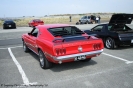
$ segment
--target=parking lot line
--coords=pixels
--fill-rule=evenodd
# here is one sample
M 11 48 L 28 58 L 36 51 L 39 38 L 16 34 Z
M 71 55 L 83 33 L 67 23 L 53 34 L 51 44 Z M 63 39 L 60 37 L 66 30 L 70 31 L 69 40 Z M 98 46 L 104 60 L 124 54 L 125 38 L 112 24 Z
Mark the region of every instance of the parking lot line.
M 116 56 L 109 54 L 103 52 L 102 54 L 108 56 L 121 60 L 128 64 L 133 63 L 133 61 L 130 61 Z
M 19 63 L 16 59 L 11 50 L 11 48 L 8 48 L 9 53 L 12 58 L 12 59 L 17 67 L 22 77 L 23 81 L 25 85 L 29 85 L 30 84 L 28 79 L 24 71 Z
M 12 47 L 9 48 L 16 48 L 21 47 L 23 46 L 14 46 L 16 47 Z M 0 48 L 1 49 L 8 49 L 9 47 L 8 47 L 6 48 Z

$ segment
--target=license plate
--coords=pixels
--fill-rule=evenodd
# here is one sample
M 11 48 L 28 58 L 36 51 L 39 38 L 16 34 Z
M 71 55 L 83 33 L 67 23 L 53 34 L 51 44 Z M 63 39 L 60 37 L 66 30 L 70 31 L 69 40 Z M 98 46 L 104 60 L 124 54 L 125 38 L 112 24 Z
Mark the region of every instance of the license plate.
M 133 43 L 133 39 L 132 38 L 131 43 Z
M 80 56 L 75 57 L 75 61 L 82 60 L 86 59 L 86 56 L 84 55 Z
M 11 25 L 7 25 L 10 27 L 11 27 Z

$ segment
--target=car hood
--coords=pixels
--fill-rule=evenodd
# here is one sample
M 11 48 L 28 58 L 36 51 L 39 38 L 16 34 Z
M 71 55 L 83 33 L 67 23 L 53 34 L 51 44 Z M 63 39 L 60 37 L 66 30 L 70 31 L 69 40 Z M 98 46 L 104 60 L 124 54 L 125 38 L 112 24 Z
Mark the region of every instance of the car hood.
M 110 18 L 109 24 L 131 24 L 133 18 L 133 14 L 116 14 L 112 15 L 111 20 Z

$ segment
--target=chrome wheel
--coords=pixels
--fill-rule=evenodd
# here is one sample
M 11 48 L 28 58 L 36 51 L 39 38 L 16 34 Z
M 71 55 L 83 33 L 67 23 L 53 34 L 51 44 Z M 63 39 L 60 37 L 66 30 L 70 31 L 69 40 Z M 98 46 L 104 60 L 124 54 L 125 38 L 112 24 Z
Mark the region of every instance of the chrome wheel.
M 107 38 L 105 42 L 106 49 L 107 48 L 109 49 L 114 48 L 115 44 L 114 40 L 111 38 Z
M 29 50 L 29 49 L 26 45 L 24 41 L 23 42 L 23 48 L 24 52 L 28 52 Z
M 23 42 L 23 46 L 24 52 L 26 49 L 26 47 L 24 43 Z
M 46 69 L 50 68 L 51 66 L 52 68 L 52 63 L 48 61 L 43 52 L 44 51 L 39 50 L 39 60 L 41 68 Z
M 39 55 L 40 63 L 41 67 L 44 67 L 44 58 L 42 52 L 40 52 Z
M 111 40 L 107 40 L 106 43 L 106 45 L 109 49 L 111 46 Z

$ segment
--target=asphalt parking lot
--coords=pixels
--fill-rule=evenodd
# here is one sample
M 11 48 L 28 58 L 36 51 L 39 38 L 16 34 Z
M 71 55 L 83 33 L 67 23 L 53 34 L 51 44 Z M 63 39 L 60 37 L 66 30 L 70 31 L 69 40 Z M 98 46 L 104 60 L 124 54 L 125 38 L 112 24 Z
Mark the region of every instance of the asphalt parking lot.
M 22 46 L 21 35 L 30 31 L 32 29 L 29 27 L 18 27 L 17 29 L 13 29 L 7 30 L 0 29 L 0 36 L 1 34 L 0 41 L 0 88 L 133 88 L 133 47 L 127 46 L 122 46 L 117 49 L 109 50 L 105 48 L 103 52 L 100 56 L 94 58 L 89 62 L 79 62 L 81 61 L 76 62 L 60 64 L 56 64 L 53 68 L 45 70 L 40 67 L 38 59 L 38 56 L 33 53 L 34 52 L 25 53 L 23 50 Z M 83 30 L 88 29 L 96 25 L 78 25 L 79 28 Z M 133 27 L 133 24 L 129 26 Z

